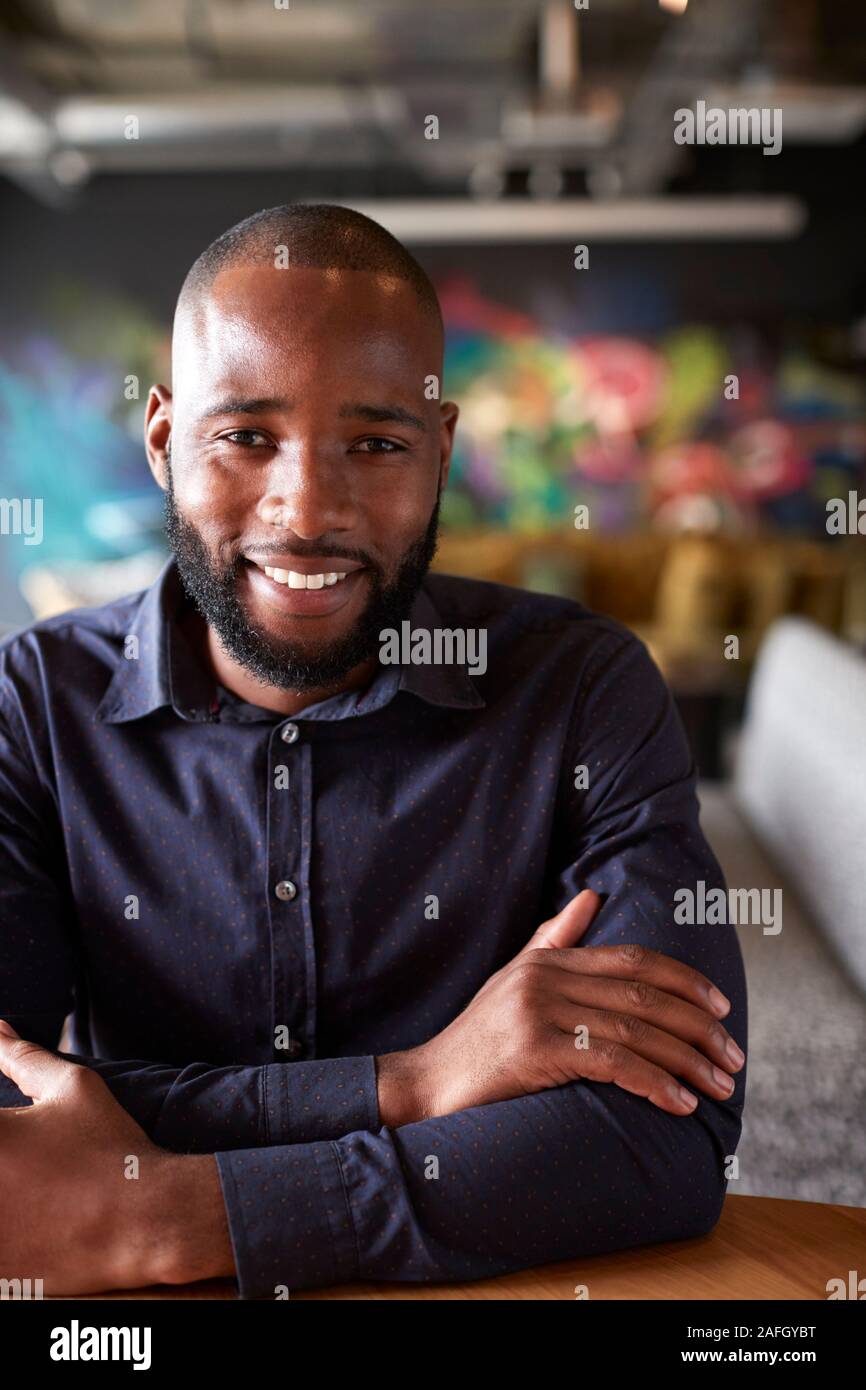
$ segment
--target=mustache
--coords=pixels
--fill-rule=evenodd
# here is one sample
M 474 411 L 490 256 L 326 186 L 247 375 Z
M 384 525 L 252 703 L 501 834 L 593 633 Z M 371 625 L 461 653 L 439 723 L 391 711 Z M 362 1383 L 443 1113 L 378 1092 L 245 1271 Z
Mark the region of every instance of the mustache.
M 377 570 L 382 568 L 363 551 L 312 543 L 306 546 L 300 546 L 296 543 L 274 542 L 270 540 L 264 545 L 248 544 L 236 554 L 234 565 L 238 565 L 251 553 L 261 562 L 272 556 L 283 558 L 287 556 L 301 560 L 308 558 L 346 560 Z

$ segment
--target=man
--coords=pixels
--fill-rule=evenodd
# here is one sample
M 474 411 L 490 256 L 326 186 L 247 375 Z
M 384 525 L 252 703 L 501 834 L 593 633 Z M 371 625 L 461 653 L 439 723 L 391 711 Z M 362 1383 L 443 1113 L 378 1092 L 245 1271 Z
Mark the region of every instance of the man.
M 146 453 L 162 489 L 173 556 L 150 591 L 34 624 L 0 648 L 0 1007 L 6 1112 L 0 1112 L 0 1274 L 42 1276 L 46 1291 L 65 1293 L 233 1275 L 244 1298 L 353 1279 L 457 1280 L 711 1230 L 719 1215 L 743 1104 L 747 1001 L 734 928 L 674 923 L 676 889 L 723 879 L 699 829 L 691 760 L 666 687 L 636 637 L 568 600 L 428 573 L 459 410 L 438 400 L 444 339 L 437 299 L 420 265 L 380 226 L 351 211 L 321 204 L 264 210 L 221 236 L 195 263 L 181 292 L 174 325 L 172 387 L 153 386 L 147 403 Z M 380 661 L 385 635 L 408 620 L 412 633 L 484 634 L 484 660 L 468 665 Z M 71 1052 L 54 1052 L 71 1008 Z

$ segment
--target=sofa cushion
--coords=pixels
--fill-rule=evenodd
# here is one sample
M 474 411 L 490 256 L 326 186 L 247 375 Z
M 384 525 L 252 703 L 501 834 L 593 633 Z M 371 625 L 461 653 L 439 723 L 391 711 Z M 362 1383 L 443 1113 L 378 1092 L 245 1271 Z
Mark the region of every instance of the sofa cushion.
M 742 1136 L 738 1149 L 739 1175 L 728 1190 L 737 1193 L 866 1206 L 866 1002 L 811 920 L 789 878 L 783 877 L 762 851 L 727 788 L 706 782 L 699 787 L 702 827 L 724 871 L 730 888 L 783 888 L 783 926 L 777 935 L 765 934 L 761 926 L 737 925 L 746 970 L 749 1016 L 746 1095 Z
M 864 897 L 864 869 L 866 865 L 866 662 L 857 650 L 801 618 L 786 618 L 773 625 L 761 649 L 750 685 L 746 716 L 737 752 L 734 780 L 735 796 L 765 850 L 794 887 L 810 915 L 866 997 L 866 901 Z

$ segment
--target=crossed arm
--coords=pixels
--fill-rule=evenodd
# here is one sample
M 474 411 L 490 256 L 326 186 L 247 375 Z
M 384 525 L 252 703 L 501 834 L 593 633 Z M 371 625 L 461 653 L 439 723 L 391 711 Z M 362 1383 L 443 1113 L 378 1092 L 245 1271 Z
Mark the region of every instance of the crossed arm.
M 237 1274 L 245 1297 L 355 1278 L 460 1279 L 636 1244 L 704 1233 L 718 1218 L 725 1155 L 733 1151 L 740 1126 L 736 1114 L 702 1101 L 692 1116 L 672 1075 L 648 1059 L 656 1056 L 712 1093 L 711 1055 L 721 1057 L 726 1037 L 703 977 L 665 956 L 615 947 L 576 949 L 555 944 L 584 932 L 597 904 L 585 892 L 546 928 L 551 945 L 533 944 L 485 985 L 468 1009 L 427 1047 L 378 1059 L 378 1096 L 383 1126 L 327 1139 L 206 1155 L 175 1154 L 158 1146 L 124 1110 L 95 1070 L 55 1056 L 37 1044 L 0 1037 L 0 1066 L 36 1104 L 0 1116 L 0 1161 L 9 1210 L 2 1215 L 4 1273 L 39 1268 L 49 1290 L 70 1293 Z M 592 1045 L 581 1059 L 555 1016 L 578 996 L 600 999 L 620 991 L 636 1012 L 616 1014 L 605 1039 L 601 1011 L 578 1005 L 575 1014 L 588 1022 Z M 562 1079 L 583 1072 L 609 1077 L 601 1083 Z M 677 986 L 681 995 L 655 989 L 651 978 Z M 474 1094 L 488 1103 L 455 1109 Z M 706 1055 L 676 1036 L 689 1033 Z M 335 1136 L 346 1123 L 334 1113 Z
M 129 1082 L 129 1063 L 78 1065 L 33 1043 L 0 1035 L 0 1066 L 36 1104 L 0 1115 L 0 1168 L 7 1182 L 2 1261 L 7 1271 L 38 1267 L 49 1288 L 65 1293 L 238 1274 L 244 1296 L 359 1277 L 407 1279 L 469 1278 L 582 1253 L 701 1233 L 715 1223 L 721 1198 L 723 1157 L 735 1147 L 740 1122 L 720 1106 L 685 1099 L 676 1075 L 691 1077 L 697 1090 L 724 1097 L 739 1066 L 725 1059 L 730 1036 L 717 1019 L 726 1012 L 705 977 L 679 962 L 639 947 L 576 947 L 599 907 L 594 893 L 583 892 L 537 932 L 522 953 L 488 981 L 454 1023 L 421 1048 L 374 1059 L 376 1125 L 351 1131 L 339 1060 L 313 1067 L 316 1101 L 298 1125 L 323 1137 L 201 1156 L 166 1150 L 163 1109 L 174 1092 L 187 1095 L 201 1122 L 187 1111 L 181 1133 L 201 1144 L 225 1125 L 223 1096 L 258 1069 L 262 1092 L 286 1079 L 284 1068 L 163 1068 L 143 1064 L 132 1076 L 169 1089 L 148 1134 L 108 1089 Z M 587 1025 L 591 1044 L 580 1055 L 566 1027 L 577 1016 Z
M 273 1296 L 279 1287 L 297 1288 L 358 1279 L 467 1280 L 559 1259 L 706 1233 L 718 1218 L 724 1189 L 723 1162 L 737 1144 L 739 1117 L 719 1104 L 700 1100 L 696 1114 L 677 1116 L 612 1083 L 574 1083 L 391 1128 L 353 1132 L 336 1139 L 206 1155 L 174 1154 L 156 1146 L 116 1101 L 96 1071 L 64 1061 L 33 1044 L 0 1038 L 0 1064 L 35 1101 L 32 1108 L 5 1112 L 0 1129 L 0 1267 L 7 1278 L 24 1269 L 39 1270 L 49 1292 L 73 1293 L 237 1275 L 242 1296 Z

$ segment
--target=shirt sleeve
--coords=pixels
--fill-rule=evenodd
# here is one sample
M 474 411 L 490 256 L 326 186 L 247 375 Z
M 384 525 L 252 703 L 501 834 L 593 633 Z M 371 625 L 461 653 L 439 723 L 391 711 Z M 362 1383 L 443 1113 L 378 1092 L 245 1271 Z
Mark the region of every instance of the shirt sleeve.
M 727 1102 L 713 1100 L 696 1091 L 698 1106 L 689 1116 L 674 1116 L 613 1084 L 580 1080 L 524 1097 L 390 1129 L 352 1133 L 331 1141 L 216 1154 L 242 1297 L 273 1297 L 277 1285 L 299 1288 L 356 1280 L 435 1281 L 473 1280 L 554 1261 L 705 1234 L 717 1223 L 725 1195 L 727 1166 L 739 1140 L 746 1068 L 742 1068 Z M 700 830 L 692 761 L 678 715 L 659 673 L 638 639 L 610 625 L 575 702 L 558 794 L 546 918 L 587 885 L 606 898 L 582 946 L 635 942 L 680 959 L 705 973 L 732 1002 L 724 1026 L 746 1051 L 746 979 L 733 925 L 676 925 L 674 893 L 703 881 L 708 889 L 725 886 L 721 871 Z M 588 786 L 575 789 L 575 769 L 588 768 Z
M 65 1058 L 99 1072 L 119 1102 L 157 1144 L 177 1152 L 203 1152 L 259 1145 L 332 1139 L 380 1123 L 373 1056 L 216 1067 L 201 1061 L 180 1068 L 155 1059 L 108 1060 L 63 1052 Z M 7 1019 L 21 1036 L 55 1051 L 64 1021 L 74 1002 L 74 985 L 79 966 L 78 927 L 68 881 L 61 827 L 51 786 L 40 780 L 28 755 L 26 732 L 0 697 L 0 1017 Z M 31 1104 L 11 1080 L 0 1073 L 0 1108 Z

